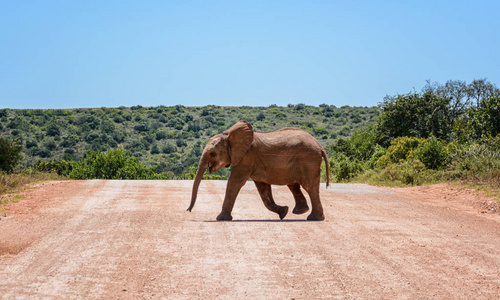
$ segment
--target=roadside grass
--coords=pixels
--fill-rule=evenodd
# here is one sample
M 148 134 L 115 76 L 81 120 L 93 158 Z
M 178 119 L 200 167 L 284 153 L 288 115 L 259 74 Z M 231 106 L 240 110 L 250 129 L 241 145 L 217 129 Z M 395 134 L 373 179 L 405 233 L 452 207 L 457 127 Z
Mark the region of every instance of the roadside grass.
M 21 195 L 14 195 L 16 196 L 5 198 L 0 198 L 0 205 L 3 205 L 9 203 L 18 203 L 20 199 L 21 200 L 25 198 L 25 196 Z M 2 211 L 1 207 L 0 210 L 1 211 Z
M 463 176 L 466 178 L 457 178 L 455 172 L 444 171 L 424 170 L 419 171 L 402 167 L 397 169 L 391 168 L 373 170 L 368 170 L 349 181 L 353 183 L 365 183 L 378 186 L 394 187 L 421 186 L 443 183 L 448 183 L 456 187 L 467 189 L 472 189 L 483 192 L 486 196 L 491 197 L 496 201 L 500 203 L 500 170 L 495 170 L 486 174 Z
M 55 180 L 63 180 L 68 178 L 59 175 L 53 172 L 43 172 L 37 171 L 33 169 L 28 169 L 18 172 L 10 173 L 0 172 L 0 196 L 7 194 L 13 194 L 23 190 L 28 187 L 41 182 Z
M 439 183 L 448 182 L 444 175 L 444 171 L 424 170 L 416 170 L 413 168 L 398 167 L 393 165 L 382 169 L 374 169 L 368 170 L 352 179 L 350 182 L 357 183 L 365 183 L 373 185 L 392 187 L 401 187 L 437 184 Z
M 457 181 L 453 182 L 454 185 L 465 188 L 469 188 L 484 192 L 486 196 L 494 198 L 498 202 L 500 203 L 500 169 L 491 174 L 485 175 L 480 177 L 470 178 L 465 180 Z
M 38 171 L 31 169 L 27 169 L 22 171 L 12 173 L 0 172 L 0 213 L 6 211 L 5 205 L 9 203 L 16 203 L 25 198 L 25 196 L 16 194 L 38 183 L 54 180 L 63 180 L 67 178 L 52 172 L 51 173 Z

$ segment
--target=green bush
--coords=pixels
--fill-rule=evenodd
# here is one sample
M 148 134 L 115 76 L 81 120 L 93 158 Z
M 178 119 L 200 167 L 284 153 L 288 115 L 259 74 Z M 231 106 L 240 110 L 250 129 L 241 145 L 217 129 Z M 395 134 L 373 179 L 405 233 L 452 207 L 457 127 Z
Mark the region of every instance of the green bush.
M 424 139 L 415 152 L 415 156 L 429 169 L 438 170 L 443 170 L 450 161 L 447 148 L 447 144 L 445 142 L 438 140 L 436 137 L 432 136 L 430 138 Z
M 51 161 L 40 161 L 35 165 L 35 169 L 38 171 L 43 172 L 54 172 L 62 176 L 68 176 L 71 172 L 73 169 L 74 164 L 75 166 L 75 162 L 72 162 L 64 160 L 60 161 L 53 160 Z
M 403 161 L 397 164 L 392 164 L 383 169 L 379 173 L 381 178 L 387 179 L 394 182 L 400 182 L 406 185 L 419 185 L 425 182 L 427 177 L 426 168 L 424 164 L 418 160 L 411 160 L 409 161 Z
M 327 147 L 330 150 L 336 153 L 342 153 L 349 157 L 362 161 L 366 161 L 370 159 L 377 150 L 379 149 L 376 143 L 376 136 L 372 128 L 369 128 L 365 130 L 357 130 L 353 135 L 348 138 L 342 138 L 338 139 L 335 143 Z
M 346 182 L 357 176 L 359 174 L 364 170 L 364 164 L 357 160 L 351 160 L 349 157 L 342 153 L 335 153 L 329 160 L 330 168 L 330 172 L 333 173 L 333 181 L 338 182 Z
M 70 174 L 70 178 L 77 179 L 150 179 L 155 177 L 154 170 L 141 164 L 137 158 L 130 155 L 124 150 L 120 149 L 115 149 L 104 152 L 96 152 L 94 151 L 87 153 L 85 158 L 81 161 L 75 164 Z
M 496 95 L 482 100 L 479 107 L 471 108 L 468 112 L 468 117 L 467 132 L 475 138 L 488 137 L 492 137 L 497 136 L 500 132 L 500 95 Z
M 408 137 L 400 137 L 395 139 L 390 142 L 390 145 L 384 155 L 383 155 L 378 159 L 377 166 L 382 168 L 387 166 L 391 164 L 396 164 L 406 160 L 413 159 L 415 156 L 415 152 L 418 147 L 422 144 L 425 139 L 422 139 L 414 137 Z
M 21 157 L 21 152 L 23 148 L 17 141 L 8 140 L 6 139 L 0 138 L 0 170 L 4 171 L 8 173 L 12 172 L 17 163 L 21 160 L 22 156 Z
M 474 177 L 484 175 L 492 174 L 496 172 L 500 169 L 500 152 L 496 149 L 492 148 L 487 145 L 474 143 L 474 144 L 459 148 L 452 157 L 451 169 L 454 177 L 465 178 Z

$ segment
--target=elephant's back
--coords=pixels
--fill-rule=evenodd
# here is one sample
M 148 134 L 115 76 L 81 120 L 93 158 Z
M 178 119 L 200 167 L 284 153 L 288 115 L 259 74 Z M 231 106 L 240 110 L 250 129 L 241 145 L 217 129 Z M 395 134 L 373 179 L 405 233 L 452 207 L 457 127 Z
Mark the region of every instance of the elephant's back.
M 254 133 L 254 140 L 260 147 L 265 148 L 272 152 L 276 151 L 280 152 L 282 151 L 289 152 L 291 151 L 296 153 L 298 152 L 321 155 L 323 148 L 313 136 L 300 128 L 287 127 L 276 131 L 265 133 Z

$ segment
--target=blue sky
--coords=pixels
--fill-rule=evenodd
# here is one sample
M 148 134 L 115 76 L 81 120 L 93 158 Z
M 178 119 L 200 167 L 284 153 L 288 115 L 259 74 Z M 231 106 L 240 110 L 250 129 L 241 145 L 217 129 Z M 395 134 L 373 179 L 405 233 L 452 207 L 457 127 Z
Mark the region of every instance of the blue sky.
M 334 105 L 375 106 L 387 95 L 401 94 L 421 89 L 427 79 L 442 83 L 450 79 L 470 82 L 483 77 L 500 86 L 500 17 L 500 1 L 198 1 L 51 1 L 0 1 L 0 108 L 60 108 L 176 105 L 201 106 L 210 104 L 236 106 L 244 105 L 261 106 L 303 103 L 314 105 L 325 103 Z

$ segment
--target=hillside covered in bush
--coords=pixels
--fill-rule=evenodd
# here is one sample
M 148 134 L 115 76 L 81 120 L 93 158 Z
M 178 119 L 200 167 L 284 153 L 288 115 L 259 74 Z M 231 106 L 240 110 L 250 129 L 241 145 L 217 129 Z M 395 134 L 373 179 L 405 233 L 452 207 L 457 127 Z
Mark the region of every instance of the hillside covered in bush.
M 265 132 L 285 127 L 299 127 L 309 132 L 328 150 L 330 169 L 329 177 L 336 182 L 358 181 L 394 185 L 415 185 L 448 180 L 471 180 L 500 188 L 500 90 L 493 84 L 485 80 L 476 80 L 468 84 L 462 81 L 449 81 L 442 85 L 428 82 L 422 91 L 386 97 L 377 107 L 340 107 L 324 104 L 317 107 L 299 104 L 280 107 L 273 105 L 266 107 L 223 107 L 213 106 L 195 107 L 173 106 L 58 110 L 26 110 L 0 109 L 0 168 L 7 172 L 33 169 L 44 172 L 56 172 L 62 175 L 82 179 L 98 178 L 121 179 L 189 179 L 193 177 L 204 146 L 211 136 L 221 132 L 241 120 L 250 121 L 256 131 Z M 223 169 L 204 178 L 227 179 L 230 169 Z
M 266 107 L 221 107 L 212 105 L 201 107 L 172 106 L 146 107 L 137 106 L 131 107 L 59 110 L 21 109 L 0 109 L 0 138 L 15 140 L 23 147 L 22 157 L 17 168 L 37 167 L 43 170 L 57 169 L 62 173 L 68 173 L 73 161 L 81 161 L 88 156 L 114 149 L 121 149 L 147 167 L 154 169 L 154 174 L 163 174 L 162 178 L 188 178 L 194 171 L 204 146 L 210 137 L 221 132 L 241 120 L 249 121 L 256 131 L 271 131 L 284 127 L 299 127 L 309 132 L 319 140 L 325 147 L 339 138 L 352 135 L 355 131 L 373 124 L 381 111 L 376 107 L 337 107 L 325 104 L 318 107 L 301 104 L 291 105 L 284 107 L 273 105 Z M 222 170 L 220 176 L 224 176 L 229 170 Z M 116 154 L 118 158 L 123 153 Z

